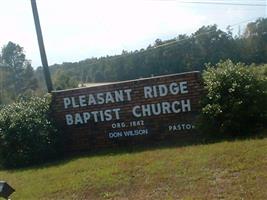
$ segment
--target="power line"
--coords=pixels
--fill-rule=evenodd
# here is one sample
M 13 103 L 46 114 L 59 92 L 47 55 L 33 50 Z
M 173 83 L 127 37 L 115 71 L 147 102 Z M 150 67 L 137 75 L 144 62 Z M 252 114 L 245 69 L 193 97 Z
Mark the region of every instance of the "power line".
M 238 22 L 238 23 L 233 24 L 228 27 L 231 27 L 236 26 L 250 21 L 257 19 L 258 18 L 252 18 L 247 20 L 246 20 Z
M 164 1 L 169 2 L 167 1 L 172 2 L 172 1 L 177 2 L 190 2 L 194 3 L 197 2 L 204 3 L 209 2 L 214 3 L 218 2 L 216 3 L 221 3 L 219 2 L 223 3 L 227 2 L 228 3 L 233 3 L 233 4 L 242 2 L 244 4 L 254 4 L 255 2 L 258 3 L 266 3 L 266 0 L 203 0 L 205 1 L 198 0 L 194 1 L 194 0 L 193 1 L 189 0 L 191 1 L 181 0 L 151 0 L 154 1 Z
M 188 40 L 193 39 L 191 38 L 183 38 L 185 39 L 175 40 L 171 42 L 165 43 L 161 45 L 155 46 L 157 47 L 150 48 L 140 52 L 140 51 L 132 54 L 142 53 L 146 51 L 148 51 L 163 47 L 170 46 L 174 44 L 182 42 Z M 252 18 L 254 19 L 245 20 L 238 23 L 227 26 L 226 28 L 228 27 L 232 28 L 231 27 L 239 25 L 249 21 L 251 21 L 257 18 Z M 215 31 L 216 30 L 213 30 L 209 31 L 195 35 L 194 34 L 193 38 L 196 38 L 202 35 L 204 35 Z M 115 57 L 122 56 L 126 56 L 124 55 L 119 55 Z
M 169 47 L 173 45 L 187 40 L 191 40 L 192 38 L 196 38 L 203 35 L 211 33 L 217 30 L 211 30 L 195 35 L 191 35 L 193 36 L 190 38 L 183 38 L 185 39 L 176 40 L 166 43 L 159 45 L 155 47 L 150 48 L 140 51 L 135 52 L 131 52 L 131 54 L 128 54 L 114 55 L 108 58 L 106 57 L 104 57 L 105 61 L 109 61 L 132 55 L 140 54 L 146 52 L 148 52 L 152 50 L 164 47 Z M 234 24 L 228 26 L 225 28 L 229 27 L 231 27 L 229 28 L 245 23 L 256 19 L 258 18 L 251 18 L 253 19 L 244 20 Z M 91 66 L 96 64 L 100 61 L 99 60 L 93 63 L 87 64 L 87 66 Z M 82 83 L 82 80 L 81 81 Z
M 244 2 L 254 2 L 258 1 L 262 2 L 266 2 L 266 0 L 202 0 L 204 1 L 200 0 L 193 0 L 193 1 L 193 2 L 197 1 L 204 2 L 219 2 L 217 1 L 224 2 L 230 2 L 228 1 L 235 2 L 239 2 L 237 1 Z M 183 1 L 187 2 L 188 1 L 192 1 L 192 0 L 152 0 L 153 1 L 174 1 L 178 2 L 179 1 Z
M 256 3 L 258 4 L 248 3 L 234 3 L 230 2 L 232 3 L 224 2 L 218 2 L 204 1 L 206 2 L 202 1 L 204 2 L 198 1 L 177 1 L 178 3 L 189 4 L 200 4 L 215 5 L 225 5 L 240 6 L 251 6 L 264 7 L 267 5 L 265 4 L 260 4 Z
M 257 3 L 255 4 L 263 3 L 265 5 L 264 3 L 266 3 L 266 0 L 202 0 L 204 1 L 198 0 L 171 0 L 169 1 L 184 2 L 200 2 L 204 3 L 206 2 L 210 3 L 208 2 L 215 3 L 231 3 L 235 4 L 236 3 L 240 4 L 242 2 L 244 4 L 253 4 Z

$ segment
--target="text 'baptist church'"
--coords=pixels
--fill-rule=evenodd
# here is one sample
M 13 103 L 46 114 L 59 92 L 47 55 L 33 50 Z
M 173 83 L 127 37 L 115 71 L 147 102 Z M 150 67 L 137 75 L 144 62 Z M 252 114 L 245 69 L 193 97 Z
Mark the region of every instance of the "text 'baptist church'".
M 70 97 L 66 97 L 63 99 L 64 105 L 64 109 L 73 109 L 85 107 L 91 107 L 95 105 L 112 104 L 120 102 L 128 102 L 132 101 L 132 97 L 133 89 L 125 89 L 123 90 L 117 90 L 92 94 L 82 95 Z M 191 104 L 190 99 L 181 99 L 183 100 L 169 101 L 164 101 L 156 103 L 137 105 L 133 106 L 131 110 L 132 116 L 136 118 L 153 116 L 158 115 L 166 114 L 187 112 L 191 111 Z M 77 112 L 73 114 L 65 114 L 66 125 L 74 125 L 85 124 L 92 120 L 95 122 L 102 122 L 114 120 L 121 120 L 120 113 L 123 112 L 121 108 L 117 108 L 98 110 L 94 110 L 86 112 Z M 143 86 L 143 99 L 153 99 L 159 97 L 164 97 L 168 95 L 182 95 L 188 93 L 188 88 L 187 81 L 183 81 L 179 82 L 173 82 L 169 84 L 162 84 L 150 86 Z

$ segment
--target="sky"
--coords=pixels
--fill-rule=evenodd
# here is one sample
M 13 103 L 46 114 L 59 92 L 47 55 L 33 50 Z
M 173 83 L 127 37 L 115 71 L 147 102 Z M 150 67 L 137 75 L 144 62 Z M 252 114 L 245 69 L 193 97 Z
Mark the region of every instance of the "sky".
M 254 21 L 260 17 L 267 17 L 267 0 L 36 0 L 39 14 L 48 61 L 49 65 L 60 64 L 63 62 L 77 62 L 89 58 L 120 54 L 123 50 L 132 51 L 147 47 L 149 44 L 153 44 L 157 38 L 164 40 L 173 38 L 180 34 L 191 34 L 204 25 L 208 25 L 217 24 L 220 29 L 225 30 L 228 25 L 233 25 L 234 32 L 242 31 L 247 23 Z M 0 0 L 0 47 L 2 47 L 10 41 L 17 43 L 24 48 L 27 59 L 31 60 L 34 68 L 41 66 L 41 62 L 33 18 L 32 13 L 30 0 Z M 260 4 L 265 6 L 224 5 L 219 3 L 244 4 Z M 213 4 L 200 4 L 204 2 Z

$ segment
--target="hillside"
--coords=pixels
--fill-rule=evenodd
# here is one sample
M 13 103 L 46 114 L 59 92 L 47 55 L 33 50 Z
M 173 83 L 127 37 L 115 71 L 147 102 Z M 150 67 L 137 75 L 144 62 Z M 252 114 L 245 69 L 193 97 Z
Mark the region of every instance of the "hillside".
M 230 59 L 234 62 L 242 62 L 249 65 L 253 63 L 260 65 L 267 62 L 266 43 L 267 18 L 262 18 L 248 24 L 244 32 L 240 35 L 234 35 L 230 29 L 226 31 L 221 30 L 215 25 L 203 26 L 193 33 L 189 35 L 183 34 L 177 34 L 177 37 L 166 40 L 156 39 L 154 43 L 149 45 L 145 48 L 133 51 L 125 51 L 124 49 L 120 55 L 108 56 L 97 58 L 89 58 L 76 62 L 64 62 L 61 64 L 55 64 L 50 67 L 52 77 L 55 89 L 63 89 L 76 87 L 80 83 L 103 82 L 109 82 L 129 80 L 142 77 L 146 77 L 191 71 L 196 70 L 202 71 L 207 63 L 215 64 L 222 60 Z M 34 71 L 38 80 L 43 80 L 43 74 L 41 67 Z
M 43 166 L 25 169 L 6 171 L 0 171 L 0 177 L 14 187 L 17 191 L 10 197 L 13 199 L 267 199 L 267 193 L 266 189 L 267 181 L 267 138 L 262 139 L 251 139 L 235 141 L 227 141 L 210 144 L 192 145 L 194 146 L 161 145 L 156 148 L 150 148 L 138 147 L 134 149 L 114 150 L 110 152 L 104 151 L 97 153 L 92 153 L 82 157 L 78 157 Z

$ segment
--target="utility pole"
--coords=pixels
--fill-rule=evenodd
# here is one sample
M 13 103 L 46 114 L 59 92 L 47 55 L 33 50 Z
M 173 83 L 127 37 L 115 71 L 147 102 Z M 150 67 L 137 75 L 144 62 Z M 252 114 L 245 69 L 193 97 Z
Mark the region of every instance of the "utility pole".
M 31 0 L 31 3 L 32 9 L 35 25 L 36 31 L 39 47 L 41 59 L 42 62 L 44 75 L 48 92 L 49 92 L 50 94 L 53 89 L 53 87 L 49 70 L 46 54 L 44 45 L 43 40 L 43 38 L 40 24 L 37 7 L 36 2 L 36 0 Z

